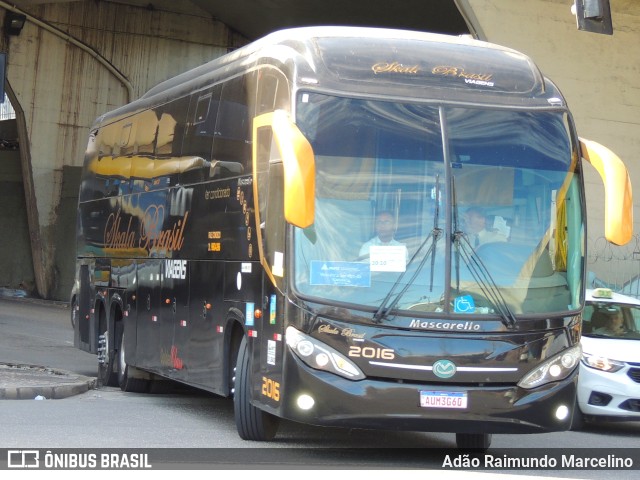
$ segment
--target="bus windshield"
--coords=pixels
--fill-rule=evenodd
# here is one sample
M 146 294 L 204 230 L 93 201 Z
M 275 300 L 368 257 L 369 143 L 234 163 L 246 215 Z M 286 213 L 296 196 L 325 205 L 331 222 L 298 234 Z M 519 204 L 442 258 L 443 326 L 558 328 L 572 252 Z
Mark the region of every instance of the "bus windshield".
M 295 121 L 313 146 L 316 162 L 316 214 L 313 226 L 294 230 L 294 288 L 302 297 L 374 313 L 372 318 L 393 321 L 393 315 L 509 317 L 573 310 L 580 307 L 584 244 L 581 184 L 577 156 L 566 112 L 555 110 L 510 110 L 346 98 L 314 93 L 299 93 Z

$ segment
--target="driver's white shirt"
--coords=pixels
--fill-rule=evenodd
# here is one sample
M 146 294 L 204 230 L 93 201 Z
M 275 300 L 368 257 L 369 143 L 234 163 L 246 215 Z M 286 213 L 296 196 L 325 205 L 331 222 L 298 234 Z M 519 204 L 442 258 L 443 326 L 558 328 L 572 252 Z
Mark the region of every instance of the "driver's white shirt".
M 360 250 L 359 255 L 361 256 L 369 254 L 369 250 L 371 246 L 404 246 L 404 244 L 394 239 L 388 242 L 384 242 L 380 240 L 378 236 L 377 236 L 364 243 Z

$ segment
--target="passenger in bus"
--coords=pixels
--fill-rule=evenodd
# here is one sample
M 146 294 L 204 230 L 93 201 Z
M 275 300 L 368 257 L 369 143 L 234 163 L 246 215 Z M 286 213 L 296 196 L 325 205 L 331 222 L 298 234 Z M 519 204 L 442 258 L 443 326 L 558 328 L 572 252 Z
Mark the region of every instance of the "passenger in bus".
M 464 230 L 473 248 L 475 248 L 486 243 L 495 242 L 506 242 L 508 237 L 496 229 L 487 227 L 487 219 L 483 210 L 478 207 L 470 207 L 464 214 L 463 220 L 465 225 Z
M 611 336 L 616 336 L 623 335 L 627 332 L 624 326 L 624 319 L 621 311 L 615 311 L 613 312 L 607 312 L 605 316 L 604 324 L 600 327 L 595 329 L 592 333 Z
M 405 246 L 404 244 L 396 240 L 394 237 L 397 227 L 394 215 L 389 211 L 381 211 L 376 215 L 375 224 L 375 228 L 376 236 L 364 243 L 360 249 L 359 256 L 362 258 L 369 256 L 369 250 L 371 246 Z

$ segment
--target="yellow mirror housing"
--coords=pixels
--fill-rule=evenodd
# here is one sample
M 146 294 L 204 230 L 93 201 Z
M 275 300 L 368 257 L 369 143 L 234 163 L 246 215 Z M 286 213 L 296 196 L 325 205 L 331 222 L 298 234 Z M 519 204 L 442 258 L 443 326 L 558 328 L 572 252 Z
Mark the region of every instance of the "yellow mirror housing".
M 618 245 L 623 245 L 629 242 L 633 235 L 633 210 L 632 189 L 628 172 L 624 164 L 616 154 L 599 143 L 585 139 L 580 138 L 581 156 L 597 170 L 603 181 L 605 189 L 605 236 L 608 241 Z
M 282 158 L 284 169 L 284 201 L 285 219 L 290 223 L 301 228 L 305 228 L 313 224 L 315 213 L 315 160 L 312 146 L 295 124 L 291 120 L 288 114 L 280 110 L 273 113 L 272 126 L 274 137 Z

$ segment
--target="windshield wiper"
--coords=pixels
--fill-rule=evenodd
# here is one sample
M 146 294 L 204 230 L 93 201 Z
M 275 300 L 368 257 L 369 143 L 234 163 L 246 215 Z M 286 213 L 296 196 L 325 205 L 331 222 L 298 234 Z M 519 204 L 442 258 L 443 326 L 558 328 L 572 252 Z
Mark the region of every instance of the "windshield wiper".
M 412 257 L 407 264 L 407 268 L 402 272 L 389 291 L 372 317 L 373 323 L 378 323 L 396 306 L 400 299 L 412 284 L 424 266 L 431 252 L 435 252 L 435 247 L 437 242 L 442 234 L 442 229 L 434 228 L 422 243 L 416 252 Z M 406 284 L 404 288 L 398 293 L 392 303 L 386 306 L 398 285 L 401 283 L 407 271 L 429 240 L 433 239 L 431 244 L 410 280 Z
M 458 212 L 455 183 L 455 177 L 451 177 L 452 195 L 453 217 L 453 234 L 452 239 L 455 249 L 456 290 L 460 292 L 460 259 L 461 257 L 476 282 L 480 287 L 483 294 L 493 305 L 498 312 L 502 320 L 503 324 L 509 328 L 513 328 L 516 323 L 516 317 L 510 309 L 501 292 L 483 261 L 478 257 L 463 231 L 459 229 L 458 220 Z
M 433 282 L 435 262 L 435 247 L 443 231 L 438 227 L 439 217 L 440 179 L 439 181 L 439 173 L 436 177 L 435 196 L 434 219 L 434 225 L 432 230 L 419 247 L 407 264 L 404 272 L 400 275 L 391 288 L 372 317 L 373 323 L 378 323 L 396 306 L 400 299 L 413 283 L 425 264 L 427 259 L 431 253 L 431 257 L 430 292 L 433 288 Z M 413 263 L 427 243 L 429 239 L 433 239 L 430 247 L 427 251 L 410 280 L 405 286 L 397 295 L 392 303 L 387 307 L 386 305 L 389 301 L 398 285 L 400 284 L 409 268 Z
M 515 316 L 510 309 L 499 288 L 491 276 L 487 267 L 474 251 L 474 250 L 463 231 L 454 231 L 453 240 L 455 245 L 457 258 L 461 257 L 483 294 L 493 305 L 501 317 L 504 325 L 510 328 L 514 328 L 516 321 Z M 458 277 L 456 287 L 459 291 L 459 279 Z

